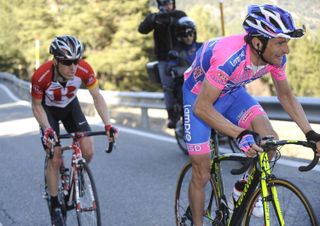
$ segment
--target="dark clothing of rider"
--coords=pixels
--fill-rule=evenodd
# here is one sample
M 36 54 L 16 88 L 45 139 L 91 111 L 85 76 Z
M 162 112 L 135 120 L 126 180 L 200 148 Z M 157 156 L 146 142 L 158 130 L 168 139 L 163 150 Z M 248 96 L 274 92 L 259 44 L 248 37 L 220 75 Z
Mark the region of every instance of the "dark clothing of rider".
M 170 12 L 166 12 L 152 13 L 148 14 L 139 26 L 138 31 L 143 34 L 147 34 L 153 30 L 154 30 L 153 36 L 154 40 L 154 50 L 156 57 L 158 61 L 164 61 L 168 59 L 168 54 L 169 50 L 173 49 L 173 47 L 177 45 L 177 40 L 174 34 L 174 25 L 179 18 L 186 16 L 185 12 L 178 10 L 174 10 Z

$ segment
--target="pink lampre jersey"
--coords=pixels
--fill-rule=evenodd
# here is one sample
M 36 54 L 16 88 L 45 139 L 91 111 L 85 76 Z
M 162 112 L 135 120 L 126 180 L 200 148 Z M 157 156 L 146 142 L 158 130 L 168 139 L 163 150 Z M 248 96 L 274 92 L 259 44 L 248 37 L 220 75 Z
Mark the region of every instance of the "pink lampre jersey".
M 203 45 L 197 52 L 196 58 L 190 68 L 184 73 L 185 87 L 193 93 L 197 95 L 200 91 L 201 85 L 205 77 L 209 81 L 211 85 L 221 90 L 221 95 L 231 92 L 239 87 L 251 82 L 252 81 L 261 77 L 270 72 L 273 77 L 278 80 L 282 80 L 286 78 L 285 70 L 286 60 L 286 56 L 283 56 L 282 63 L 280 67 L 268 64 L 263 67 L 253 67 L 250 60 L 250 46 L 244 42 L 244 35 L 236 35 L 218 39 L 211 40 L 203 44 Z

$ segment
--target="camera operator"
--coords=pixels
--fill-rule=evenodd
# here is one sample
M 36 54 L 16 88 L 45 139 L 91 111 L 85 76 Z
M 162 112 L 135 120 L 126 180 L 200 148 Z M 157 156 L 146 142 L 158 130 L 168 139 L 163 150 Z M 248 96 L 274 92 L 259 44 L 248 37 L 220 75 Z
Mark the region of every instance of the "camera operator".
M 168 128 L 175 128 L 176 123 L 179 119 L 175 116 L 174 107 L 175 103 L 175 99 L 173 93 L 173 89 L 174 83 L 172 78 L 166 71 L 168 60 L 168 54 L 169 50 L 173 49 L 177 44 L 177 40 L 175 36 L 175 30 L 174 26 L 178 20 L 182 17 L 186 16 L 185 12 L 175 9 L 175 0 L 157 0 L 159 11 L 158 13 L 149 13 L 141 23 L 139 26 L 138 31 L 143 34 L 147 34 L 153 30 L 154 44 L 154 50 L 156 58 L 158 62 L 159 73 L 162 86 L 164 93 L 165 103 L 168 114 Z

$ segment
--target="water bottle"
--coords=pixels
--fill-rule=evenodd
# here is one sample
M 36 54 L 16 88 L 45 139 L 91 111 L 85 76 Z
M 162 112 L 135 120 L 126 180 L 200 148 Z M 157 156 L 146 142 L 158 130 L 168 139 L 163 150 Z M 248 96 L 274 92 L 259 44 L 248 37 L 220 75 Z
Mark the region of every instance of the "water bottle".
M 69 181 L 70 183 L 69 176 L 70 178 L 69 169 L 67 168 L 63 168 L 61 174 L 62 184 L 63 192 L 65 196 L 68 195 L 69 191 Z

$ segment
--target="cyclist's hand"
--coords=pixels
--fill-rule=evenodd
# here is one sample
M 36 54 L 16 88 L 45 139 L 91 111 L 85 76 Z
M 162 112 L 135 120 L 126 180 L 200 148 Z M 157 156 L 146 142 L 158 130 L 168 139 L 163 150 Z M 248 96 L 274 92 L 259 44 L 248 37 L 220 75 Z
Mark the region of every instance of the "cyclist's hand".
M 114 142 L 115 140 L 118 136 L 118 129 L 114 127 L 110 124 L 106 125 L 105 124 L 105 128 L 106 134 L 108 137 L 109 142 Z
M 311 142 L 316 143 L 317 149 L 317 156 L 320 157 L 320 134 L 316 133 L 316 132 L 312 130 L 307 133 L 306 134 L 306 138 L 308 142 Z
M 43 138 L 43 142 L 45 146 L 49 148 L 57 142 L 58 140 L 56 133 L 52 128 L 48 128 L 44 130 Z
M 257 145 L 256 142 L 260 139 L 258 134 L 252 131 L 248 130 L 245 130 L 241 132 L 236 139 L 238 143 L 240 150 L 241 150 L 249 157 L 253 157 L 257 155 L 257 152 L 261 152 L 263 151 L 262 148 Z

